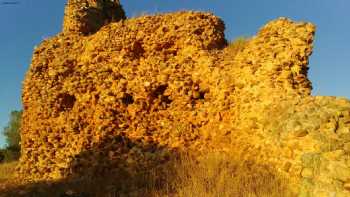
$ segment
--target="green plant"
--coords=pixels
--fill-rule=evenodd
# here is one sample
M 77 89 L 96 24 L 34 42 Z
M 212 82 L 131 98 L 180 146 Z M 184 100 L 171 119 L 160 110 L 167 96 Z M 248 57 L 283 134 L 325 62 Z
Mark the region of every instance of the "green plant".
M 7 161 L 5 162 L 16 160 L 19 158 L 20 152 L 20 130 L 22 114 L 22 111 L 12 111 L 10 115 L 10 119 L 7 126 L 5 127 L 3 131 L 3 135 L 5 136 L 7 145 L 5 149 L 1 150 L 0 153 L 2 155 L 3 161 Z
M 9 162 L 13 161 L 18 160 L 18 159 L 20 155 L 20 150 L 16 148 L 10 147 L 2 150 L 0 150 L 0 162 Z

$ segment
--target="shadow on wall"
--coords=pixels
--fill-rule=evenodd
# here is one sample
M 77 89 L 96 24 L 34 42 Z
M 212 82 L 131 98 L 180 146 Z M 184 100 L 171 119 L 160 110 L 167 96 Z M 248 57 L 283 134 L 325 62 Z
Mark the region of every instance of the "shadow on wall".
M 90 7 L 86 11 L 86 13 L 82 19 L 80 19 L 84 22 L 80 24 L 82 25 L 81 30 L 86 35 L 97 32 L 104 24 L 105 22 L 104 15 L 98 9 Z
M 70 176 L 63 180 L 51 182 L 40 182 L 23 184 L 19 186 L 14 184 L 7 187 L 0 192 L 0 196 L 5 196 L 52 197 L 77 197 L 142 196 L 174 196 L 175 192 L 178 196 L 273 196 L 278 196 L 285 194 L 284 196 L 292 196 L 284 179 L 276 175 L 275 171 L 267 166 L 257 164 L 253 162 L 246 162 L 240 163 L 238 159 L 236 160 L 218 153 L 209 154 L 201 159 L 196 160 L 188 154 L 157 145 L 153 143 L 143 143 L 128 138 L 124 136 L 118 136 L 114 138 L 106 138 L 96 146 L 77 155 L 69 167 Z M 125 157 L 127 152 L 129 157 Z

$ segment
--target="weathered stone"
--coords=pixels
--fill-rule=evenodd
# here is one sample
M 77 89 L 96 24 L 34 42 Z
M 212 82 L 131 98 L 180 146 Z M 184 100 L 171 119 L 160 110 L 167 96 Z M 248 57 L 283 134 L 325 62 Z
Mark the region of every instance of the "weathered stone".
M 350 182 L 346 182 L 345 184 L 344 182 L 344 188 L 349 191 L 350 191 Z
M 219 18 L 208 13 L 194 12 L 181 12 L 142 17 L 126 20 L 118 0 L 107 6 L 109 1 L 69 0 L 66 9 L 62 33 L 45 41 L 35 49 L 31 66 L 25 78 L 22 97 L 24 110 L 22 125 L 22 153 L 20 161 L 19 176 L 37 180 L 58 179 L 72 176 L 99 175 L 120 169 L 133 173 L 159 165 L 183 152 L 191 152 L 195 155 L 206 154 L 209 150 L 219 151 L 241 156 L 240 161 L 265 164 L 276 170 L 276 174 L 290 178 L 290 184 L 295 185 L 300 194 L 310 195 L 325 188 L 337 188 L 336 180 L 347 181 L 349 164 L 347 159 L 350 121 L 350 104 L 349 100 L 330 97 L 311 96 L 311 82 L 307 79 L 308 58 L 311 54 L 315 28 L 312 24 L 281 18 L 270 22 L 261 29 L 258 34 L 245 42 L 243 47 L 236 51 L 228 46 L 224 36 L 224 24 Z M 350 194 L 345 187 L 336 192 Z M 311 183 L 305 186 L 303 179 Z
M 307 167 L 311 167 L 314 168 L 319 166 L 320 164 L 320 154 L 316 153 L 306 153 L 301 156 L 301 159 L 303 166 Z
M 95 33 L 98 29 L 110 22 L 113 22 L 125 19 L 126 18 L 124 10 L 123 10 L 119 1 L 105 0 L 68 0 L 65 10 L 64 20 L 63 27 L 63 33 L 80 33 L 85 35 Z
M 309 168 L 304 168 L 301 173 L 302 177 L 307 178 L 312 178 L 314 176 L 313 169 Z
M 298 130 L 295 132 L 295 136 L 298 137 L 306 137 L 304 136 L 308 135 L 308 131 L 302 130 Z
M 344 144 L 344 151 L 347 151 L 345 152 L 350 153 L 350 142 L 348 142 Z
M 335 178 L 333 179 L 339 180 L 344 182 L 349 180 L 350 178 L 350 168 L 347 166 L 342 162 L 331 162 L 329 166 L 328 166 L 330 173 L 331 176 Z

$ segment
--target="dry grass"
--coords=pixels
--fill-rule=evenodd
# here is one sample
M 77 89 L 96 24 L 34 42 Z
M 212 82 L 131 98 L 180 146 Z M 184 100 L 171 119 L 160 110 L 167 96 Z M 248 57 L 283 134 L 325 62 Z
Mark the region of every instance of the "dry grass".
M 15 168 L 17 164 L 17 162 L 11 162 L 7 163 L 4 163 L 0 164 L 0 182 L 13 178 L 14 172 L 15 172 Z
M 168 193 L 162 196 L 195 197 L 199 196 L 204 197 L 229 197 L 233 196 L 262 197 L 272 197 L 287 196 L 292 196 L 291 192 L 287 191 L 287 180 L 277 176 L 269 167 L 256 164 L 251 162 L 241 163 L 229 156 L 219 153 L 211 153 L 197 161 L 193 160 L 188 157 L 183 157 L 179 162 L 175 164 L 176 175 L 170 183 L 170 191 L 173 190 L 175 195 Z
M 108 197 L 121 196 L 150 196 L 159 197 L 163 196 L 176 197 L 229 197 L 233 196 L 242 197 L 267 197 L 294 196 L 287 190 L 287 181 L 275 174 L 273 170 L 266 166 L 260 165 L 250 162 L 241 163 L 227 155 L 218 153 L 211 153 L 199 159 L 195 160 L 188 156 L 183 156 L 179 159 L 170 162 L 166 170 L 152 170 L 145 174 L 134 176 L 120 177 L 116 175 L 110 179 L 103 178 L 103 179 L 86 180 L 82 182 L 39 183 L 24 187 L 20 187 L 16 189 L 11 189 L 9 196 L 13 195 L 16 190 L 19 191 L 27 190 L 25 194 L 39 196 L 45 196 L 49 194 L 52 196 L 61 196 L 68 191 L 74 191 L 75 194 L 94 194 L 90 196 L 104 196 Z M 1 179 L 11 179 L 16 162 L 6 164 L 2 164 L 0 168 Z
M 228 44 L 227 49 L 228 53 L 232 56 L 234 57 L 235 56 L 240 52 L 246 47 L 248 42 L 249 42 L 249 39 L 245 37 L 239 37 L 235 39 Z

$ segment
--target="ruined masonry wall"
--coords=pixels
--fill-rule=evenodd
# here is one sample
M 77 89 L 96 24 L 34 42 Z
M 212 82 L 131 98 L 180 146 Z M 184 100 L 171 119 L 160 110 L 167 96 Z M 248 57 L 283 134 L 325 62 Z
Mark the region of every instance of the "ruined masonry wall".
M 224 37 L 224 22 L 212 14 L 197 12 L 181 12 L 151 16 L 146 16 L 106 24 L 97 6 L 87 1 L 80 1 L 88 5 L 82 9 L 72 0 L 66 6 L 63 33 L 44 41 L 34 52 L 32 63 L 24 81 L 22 98 L 24 109 L 21 134 L 22 142 L 19 175 L 34 180 L 47 180 L 118 172 L 122 169 L 131 173 L 144 170 L 163 163 L 183 152 L 198 154 L 212 150 L 226 152 L 233 155 L 239 155 L 242 162 L 253 162 L 273 167 L 280 176 L 290 177 L 290 187 L 300 194 L 319 196 L 335 193 L 340 196 L 350 196 L 350 161 L 348 155 L 350 151 L 350 104 L 348 100 L 332 97 L 310 97 L 311 84 L 307 77 L 308 58 L 311 54 L 315 28 L 311 23 L 296 22 L 283 18 L 272 21 L 261 28 L 257 35 L 250 39 L 238 54 L 233 54 Z M 125 18 L 124 12 L 117 12 L 121 17 L 116 19 Z
M 89 34 L 94 33 L 97 31 L 104 25 L 111 22 L 116 22 L 122 20 L 126 18 L 125 13 L 119 1 L 105 0 L 68 0 L 65 9 L 63 27 L 63 33 Z

